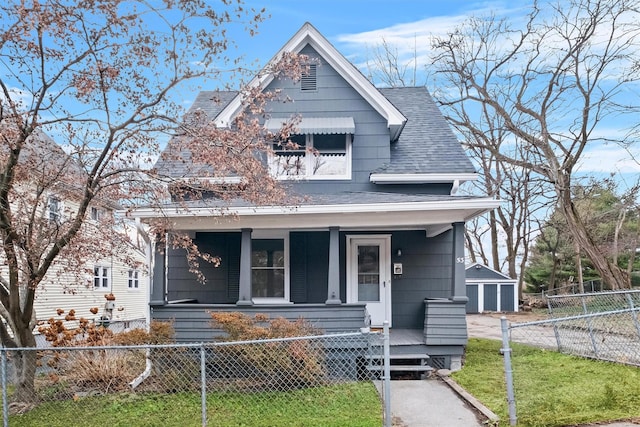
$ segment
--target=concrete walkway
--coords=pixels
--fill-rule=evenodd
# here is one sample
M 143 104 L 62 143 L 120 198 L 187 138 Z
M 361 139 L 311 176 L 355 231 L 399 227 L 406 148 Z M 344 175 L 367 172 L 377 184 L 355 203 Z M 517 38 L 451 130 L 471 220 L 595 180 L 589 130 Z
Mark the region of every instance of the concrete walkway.
M 394 427 L 482 427 L 483 425 L 477 416 L 477 412 L 458 395 L 453 389 L 440 379 L 435 376 L 431 379 L 423 380 L 391 380 L 391 410 Z M 379 381 L 376 385 L 381 393 L 381 383 Z
M 473 397 L 469 395 L 449 378 L 440 378 L 435 374 L 429 380 L 391 380 L 391 410 L 394 427 L 482 427 L 488 418 L 482 411 L 487 411 L 491 416 L 491 412 Z M 467 320 L 469 336 L 501 340 L 502 336 L 499 318 L 484 315 L 468 315 Z M 598 427 L 639 427 L 632 422 L 615 422 L 608 424 L 599 424 Z M 381 394 L 382 383 L 377 381 L 376 385 Z

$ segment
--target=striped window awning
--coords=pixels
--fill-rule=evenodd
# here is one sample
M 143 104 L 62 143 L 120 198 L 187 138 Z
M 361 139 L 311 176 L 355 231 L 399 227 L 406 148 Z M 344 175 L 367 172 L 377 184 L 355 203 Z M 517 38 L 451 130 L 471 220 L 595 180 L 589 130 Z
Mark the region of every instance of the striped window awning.
M 303 117 L 296 127 L 301 134 L 353 134 L 355 130 L 355 125 L 352 117 Z M 282 127 L 283 123 L 286 123 L 291 119 L 287 118 L 270 118 L 265 121 L 265 128 L 272 132 L 278 131 Z

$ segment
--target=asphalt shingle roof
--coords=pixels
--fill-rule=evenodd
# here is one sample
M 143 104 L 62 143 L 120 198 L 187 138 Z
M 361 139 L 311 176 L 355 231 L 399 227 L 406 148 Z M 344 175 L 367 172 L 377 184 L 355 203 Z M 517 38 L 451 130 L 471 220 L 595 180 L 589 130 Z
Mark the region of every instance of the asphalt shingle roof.
M 378 170 L 372 172 L 395 174 L 430 173 L 475 173 L 476 171 L 450 127 L 425 87 L 401 87 L 399 88 L 383 88 L 378 90 L 388 99 L 407 117 L 407 122 L 400 136 L 399 140 L 391 145 L 390 163 Z
M 400 174 L 475 173 L 476 171 L 453 132 L 425 87 L 402 87 L 400 88 L 383 88 L 378 90 L 388 99 L 407 117 L 407 122 L 398 140 L 390 145 L 390 163 L 371 173 Z M 211 119 L 215 118 L 238 93 L 234 91 L 201 91 L 194 101 L 190 111 L 202 110 Z M 174 177 L 192 177 L 198 174 L 187 167 L 189 158 L 188 153 L 182 153 L 180 157 L 182 161 L 171 160 L 172 145 L 170 141 L 164 154 L 155 165 L 159 173 Z

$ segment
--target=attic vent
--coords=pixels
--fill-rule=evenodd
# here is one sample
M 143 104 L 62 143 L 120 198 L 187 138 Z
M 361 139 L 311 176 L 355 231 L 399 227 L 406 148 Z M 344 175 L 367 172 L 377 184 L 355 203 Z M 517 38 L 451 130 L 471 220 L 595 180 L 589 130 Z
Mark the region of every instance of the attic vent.
M 313 91 L 317 90 L 317 83 L 316 64 L 308 64 L 308 72 L 303 73 L 301 77 L 301 91 Z

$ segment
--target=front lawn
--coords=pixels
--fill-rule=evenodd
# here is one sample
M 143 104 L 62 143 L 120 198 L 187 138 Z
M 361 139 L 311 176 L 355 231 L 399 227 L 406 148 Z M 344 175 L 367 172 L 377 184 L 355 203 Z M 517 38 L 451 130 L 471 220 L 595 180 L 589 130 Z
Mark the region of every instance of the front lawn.
M 297 426 L 301 427 L 322 426 L 346 426 L 363 427 L 378 426 L 382 424 L 382 405 L 374 385 L 370 383 L 352 383 L 333 386 L 313 388 L 289 392 L 208 394 L 207 401 L 208 426 Z M 121 393 L 109 395 L 89 397 L 44 403 L 22 415 L 10 416 L 10 426 L 48 427 L 76 425 L 122 427 L 135 426 L 182 427 L 202 425 L 200 395 L 196 393 L 150 394 Z
M 518 426 L 561 426 L 627 419 L 640 419 L 640 368 L 580 358 L 512 343 L 512 360 L 518 422 Z M 500 352 L 501 342 L 487 339 L 469 339 L 465 364 L 462 370 L 453 374 L 453 378 L 463 387 L 501 417 L 501 425 L 509 425 L 503 358 Z

